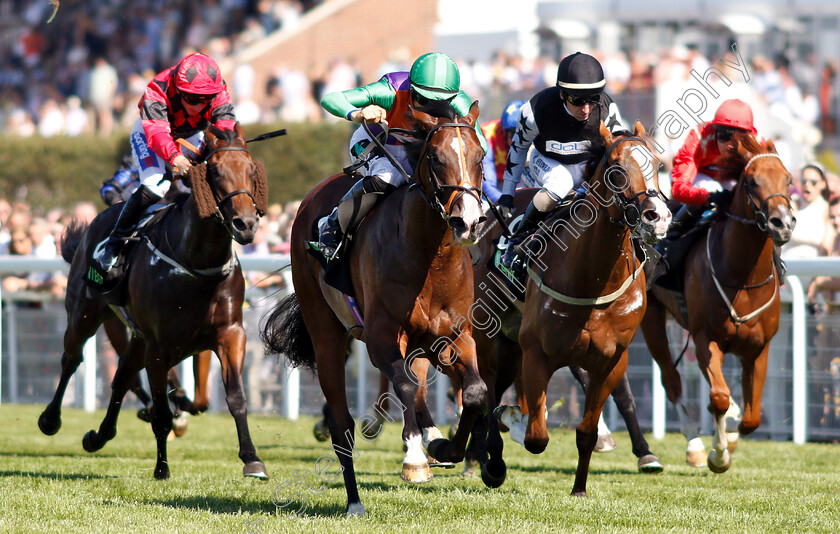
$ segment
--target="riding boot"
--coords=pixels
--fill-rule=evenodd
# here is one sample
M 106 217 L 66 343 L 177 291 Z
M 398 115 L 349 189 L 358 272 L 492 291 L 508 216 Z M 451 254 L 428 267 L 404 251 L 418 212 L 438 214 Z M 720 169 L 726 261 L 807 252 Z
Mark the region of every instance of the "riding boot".
M 123 205 L 122 209 L 109 236 L 97 246 L 93 259 L 98 262 L 102 270 L 107 273 L 115 264 L 131 230 L 148 207 L 162 198 L 142 184 Z
M 697 232 L 693 232 L 694 238 L 690 238 L 689 234 L 706 209 L 706 205 L 683 205 L 674 216 L 665 239 L 655 245 L 654 249 L 661 254 L 668 271 L 672 270 L 680 265 L 686 254 L 696 239 Z
M 377 176 L 367 176 L 355 183 L 339 202 L 338 206 L 334 208 L 320 232 L 318 244 L 313 244 L 329 262 L 337 258 L 337 254 L 344 235 L 355 228 L 358 223 L 369 213 L 378 202 L 382 196 L 393 190 L 395 186 L 389 184 Z
M 529 237 L 538 226 L 540 222 L 544 221 L 549 212 L 543 212 L 537 209 L 532 202 L 526 209 L 519 226 L 514 234 L 508 239 L 505 253 L 502 259 L 503 266 L 511 271 L 514 276 L 520 281 L 524 280 L 525 268 L 527 262 L 528 250 L 524 250 L 520 245 Z

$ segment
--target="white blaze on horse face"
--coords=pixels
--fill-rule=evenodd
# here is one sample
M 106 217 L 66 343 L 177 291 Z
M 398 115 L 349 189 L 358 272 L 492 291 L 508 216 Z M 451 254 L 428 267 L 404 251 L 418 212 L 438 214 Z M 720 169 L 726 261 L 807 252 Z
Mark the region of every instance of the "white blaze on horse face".
M 465 194 L 460 197 L 463 205 L 461 216 L 468 230 L 474 226 L 483 215 L 480 203 L 473 194 Z M 452 140 L 450 147 L 456 153 L 460 172 L 460 184 L 471 184 L 469 173 L 465 166 L 465 157 L 466 149 L 460 136 L 456 136 Z
M 647 191 L 658 191 L 655 178 L 659 167 L 655 164 L 656 160 L 650 151 L 646 147 L 639 145 L 634 145 L 629 151 L 629 158 L 634 162 L 644 179 Z M 659 217 L 654 229 L 654 233 L 658 239 L 664 238 L 666 234 L 672 218 L 670 211 L 662 199 L 655 197 L 651 198 L 656 213 Z

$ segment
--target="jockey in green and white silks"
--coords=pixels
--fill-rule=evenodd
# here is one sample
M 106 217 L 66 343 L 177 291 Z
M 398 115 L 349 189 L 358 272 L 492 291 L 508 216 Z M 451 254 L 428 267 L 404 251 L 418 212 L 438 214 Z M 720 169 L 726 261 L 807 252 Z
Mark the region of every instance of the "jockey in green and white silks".
M 460 74 L 454 61 L 447 55 L 440 53 L 428 53 L 415 60 L 410 71 L 388 73 L 377 81 L 357 88 L 328 94 L 321 101 L 322 107 L 332 114 L 357 123 L 386 123 L 391 128 L 411 130 L 409 106 L 416 108 L 425 106 L 431 101 L 448 101 L 460 117 L 468 115 L 472 101 L 460 88 Z M 338 207 L 334 209 L 321 230 L 318 248 L 327 260 L 334 259 L 343 235 L 361 221 L 381 197 L 405 182 L 403 175 L 386 156 L 375 153 L 363 167 L 365 176 L 352 187 L 339 202 L 353 204 L 364 196 L 369 197 L 360 203 L 361 209 L 354 210 L 351 220 L 339 222 Z M 385 146 L 389 153 L 409 174 L 414 173 L 402 142 L 411 140 L 399 134 L 388 135 Z M 350 138 L 350 158 L 355 158 L 372 142 L 364 127 L 359 127 Z M 476 131 L 483 148 L 487 150 L 486 142 L 477 123 Z M 374 136 L 381 132 L 381 128 L 374 124 L 370 128 Z

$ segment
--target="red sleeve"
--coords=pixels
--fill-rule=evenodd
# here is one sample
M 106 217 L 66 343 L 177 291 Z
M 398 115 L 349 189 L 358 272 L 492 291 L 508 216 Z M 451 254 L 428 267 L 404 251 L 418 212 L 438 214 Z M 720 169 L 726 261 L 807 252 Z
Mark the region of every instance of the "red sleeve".
M 673 199 L 684 204 L 700 205 L 707 203 L 709 193 L 704 189 L 692 186 L 692 182 L 697 175 L 698 161 L 703 159 L 703 145 L 701 141 L 701 127 L 693 127 L 682 146 L 674 158 L 673 167 L 671 174 L 671 189 Z
M 150 148 L 159 156 L 169 163 L 179 151 L 171 134 L 171 129 L 169 113 L 170 105 L 166 91 L 166 81 L 169 75 L 169 68 L 155 77 L 147 86 L 139 105 L 142 124 Z

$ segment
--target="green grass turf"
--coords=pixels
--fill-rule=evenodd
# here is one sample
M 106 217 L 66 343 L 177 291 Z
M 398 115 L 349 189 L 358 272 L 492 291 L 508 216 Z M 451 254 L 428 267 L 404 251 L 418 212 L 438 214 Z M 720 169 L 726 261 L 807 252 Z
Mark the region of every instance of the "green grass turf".
M 639 475 L 626 432 L 616 433 L 617 451 L 593 456 L 586 499 L 569 497 L 577 460 L 573 430 L 553 429 L 546 453 L 535 457 L 505 437 L 508 479 L 500 489 L 486 489 L 480 479 L 460 477 L 462 464 L 451 470 L 434 469 L 435 477 L 429 484 L 411 485 L 399 479 L 402 454 L 399 425 L 391 424 L 376 441 L 357 440 L 356 469 L 362 501 L 369 514 L 364 518 L 344 518 L 346 494 L 340 477 L 315 496 L 300 516 L 276 509 L 271 496 L 276 489 L 278 501 L 305 490 L 295 483 L 297 474 L 314 473 L 317 459 L 330 452 L 327 443 L 317 443 L 312 436 L 313 417 L 294 422 L 275 416 L 250 416 L 250 428 L 255 445 L 272 478 L 268 482 L 243 478 L 233 419 L 226 414 L 192 417 L 186 435 L 168 444 L 171 479 L 154 481 L 155 445 L 151 428 L 127 409 L 118 425 L 117 437 L 96 454 L 84 453 L 80 442 L 85 432 L 98 426 L 104 413 L 64 410 L 63 428 L 53 437 L 43 436 L 35 424 L 43 406 L 0 405 L 0 532 L 49 533 L 167 532 L 174 533 L 375 532 L 379 533 L 430 532 L 692 532 L 840 532 L 840 447 L 834 445 L 742 440 L 729 472 L 718 475 L 684 465 L 684 438 L 670 433 L 663 442 L 651 440 L 651 447 L 666 466 L 664 474 Z

